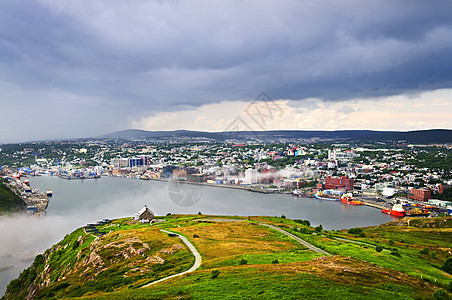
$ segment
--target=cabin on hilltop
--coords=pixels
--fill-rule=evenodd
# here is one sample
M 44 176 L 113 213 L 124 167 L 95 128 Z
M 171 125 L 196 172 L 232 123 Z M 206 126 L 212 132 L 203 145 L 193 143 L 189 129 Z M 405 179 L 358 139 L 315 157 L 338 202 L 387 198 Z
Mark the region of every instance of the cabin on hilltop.
M 136 221 L 137 220 L 146 220 L 150 221 L 153 220 L 154 216 L 154 213 L 145 205 L 139 212 L 134 215 Z

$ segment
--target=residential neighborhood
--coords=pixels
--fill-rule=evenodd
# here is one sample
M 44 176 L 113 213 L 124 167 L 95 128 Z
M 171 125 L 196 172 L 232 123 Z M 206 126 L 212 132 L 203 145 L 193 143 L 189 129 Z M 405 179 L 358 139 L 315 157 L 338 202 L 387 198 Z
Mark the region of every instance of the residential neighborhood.
M 97 178 L 103 176 L 114 176 L 150 180 L 171 180 L 189 183 L 226 186 L 264 193 L 288 193 L 313 197 L 317 191 L 334 190 L 350 193 L 356 197 L 377 201 L 412 200 L 429 203 L 446 207 L 452 205 L 451 201 L 452 169 L 451 146 L 440 144 L 431 145 L 389 144 L 377 143 L 365 145 L 356 145 L 331 141 L 280 141 L 273 143 L 261 141 L 234 141 L 221 143 L 204 139 L 151 141 L 141 140 L 92 139 L 88 140 L 53 142 L 39 142 L 23 144 L 7 144 L 0 146 L 2 174 L 24 172 L 30 175 L 51 174 L 67 179 Z

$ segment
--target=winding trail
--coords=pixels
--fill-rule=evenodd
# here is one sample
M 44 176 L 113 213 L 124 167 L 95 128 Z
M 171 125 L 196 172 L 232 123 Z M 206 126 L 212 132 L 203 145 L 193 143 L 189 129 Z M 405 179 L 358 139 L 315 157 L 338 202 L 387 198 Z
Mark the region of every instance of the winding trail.
M 166 277 L 142 286 L 142 288 L 149 287 L 153 285 L 167 280 L 175 277 L 184 275 L 185 274 L 190 273 L 194 271 L 201 265 L 201 260 L 202 262 L 201 256 L 192 243 L 185 237 L 179 234 L 165 230 L 161 229 L 162 232 L 165 232 L 169 234 L 174 234 L 182 240 L 188 247 L 195 257 L 195 262 L 193 266 L 189 269 L 183 272 Z
M 269 227 L 282 233 L 294 239 L 298 242 L 306 247 L 311 250 L 328 256 L 332 256 L 333 255 L 319 248 L 292 234 L 282 229 L 272 225 L 264 223 L 259 223 L 262 225 Z
M 201 264 L 201 256 L 192 243 L 185 237 L 177 233 L 161 229 L 161 231 L 169 234 L 173 234 L 180 238 L 188 247 L 195 257 L 195 262 L 193 266 L 189 269 L 183 272 L 166 277 L 142 286 L 142 288 L 149 287 L 153 285 L 167 280 L 176 277 L 195 271 Z M 282 229 L 272 225 L 264 223 L 260 223 L 258 224 L 263 225 L 280 232 L 287 236 L 292 238 L 301 244 L 309 249 L 318 253 L 323 254 L 329 256 L 333 255 L 321 249 L 290 233 Z M 214 222 L 230 222 L 245 221 L 238 219 L 201 219 L 199 220 Z

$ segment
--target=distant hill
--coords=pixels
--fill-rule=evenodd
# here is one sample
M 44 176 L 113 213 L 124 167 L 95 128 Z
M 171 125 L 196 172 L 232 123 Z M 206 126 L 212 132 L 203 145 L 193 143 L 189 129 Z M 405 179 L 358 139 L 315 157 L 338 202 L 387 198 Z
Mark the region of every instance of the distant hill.
M 404 142 L 417 144 L 434 143 L 452 143 L 452 130 L 441 129 L 423 130 L 403 132 L 397 131 L 348 130 L 332 131 L 312 131 L 290 130 L 254 131 L 248 131 L 208 132 L 183 130 L 169 131 L 150 131 L 134 129 L 129 129 L 100 136 L 100 138 L 133 139 L 152 139 L 175 138 L 203 138 L 221 141 L 226 139 L 249 140 L 259 139 L 260 140 L 272 140 L 276 141 L 296 139 L 310 139 L 347 140 L 352 141 L 375 142 L 380 141 L 387 142 L 391 141 L 396 142 Z
M 452 130 L 440 129 L 434 129 L 430 130 L 423 130 L 403 132 L 393 132 L 379 133 L 376 135 L 369 136 L 367 140 L 374 141 L 405 141 L 408 143 L 417 144 L 440 143 L 452 143 Z
M 176 137 L 197 137 L 201 138 L 201 137 L 213 139 L 221 139 L 220 134 L 216 133 L 203 132 L 197 131 L 182 130 L 170 131 L 150 131 L 135 129 L 129 129 L 127 130 L 119 131 L 100 136 L 100 138 L 107 138 L 130 139 L 154 139 Z

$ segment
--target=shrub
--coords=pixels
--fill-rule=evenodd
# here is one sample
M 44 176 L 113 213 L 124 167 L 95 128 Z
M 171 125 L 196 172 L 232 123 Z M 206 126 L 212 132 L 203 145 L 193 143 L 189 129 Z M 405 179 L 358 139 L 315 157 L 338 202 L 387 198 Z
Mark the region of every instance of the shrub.
M 299 229 L 300 233 L 307 234 L 312 234 L 312 231 L 306 228 L 301 228 Z
M 381 252 L 383 249 L 383 247 L 379 245 L 378 246 L 377 245 L 375 249 L 377 252 Z
M 452 292 L 452 281 L 450 281 L 448 285 L 447 284 L 446 289 L 450 292 Z
M 172 214 L 170 212 L 165 215 L 167 216 L 171 216 Z
M 427 247 L 423 248 L 420 252 L 420 254 L 427 255 L 429 253 L 429 249 Z
M 389 240 L 388 243 L 389 246 L 391 246 L 395 243 L 391 240 Z
M 435 291 L 432 296 L 433 296 L 433 299 L 438 300 L 449 300 L 450 298 L 450 297 L 446 291 L 442 289 L 439 289 Z
M 363 238 L 364 237 L 366 236 L 364 232 L 363 232 L 358 235 L 358 236 Z
M 272 264 L 279 264 L 279 261 L 276 259 L 272 261 Z
M 315 231 L 317 232 L 321 232 L 323 229 L 322 225 L 320 224 L 319 226 L 315 227 Z
M 281 215 L 281 218 L 286 219 L 286 216 L 285 215 Z
M 77 249 L 79 246 L 79 241 L 74 241 L 74 243 L 72 245 L 72 249 Z
M 214 279 L 218 277 L 220 273 L 220 271 L 215 269 L 216 270 L 212 270 L 211 274 L 211 278 Z
M 311 225 L 309 220 L 305 220 L 295 219 L 294 221 L 301 224 L 306 226 L 310 226 Z
M 40 254 L 36 256 L 34 260 L 33 264 L 37 267 L 41 265 L 45 262 L 45 257 L 41 254 Z
M 397 251 L 391 251 L 391 253 L 390 254 L 394 256 L 401 257 L 401 254 Z
M 55 291 L 57 291 L 65 289 L 71 285 L 67 282 L 63 282 L 59 284 L 52 289 Z
M 350 228 L 348 231 L 349 234 L 354 234 L 358 235 L 362 233 L 363 233 L 363 232 L 361 228 Z
M 247 264 L 247 260 L 243 259 L 242 258 L 239 262 L 239 265 L 243 265 Z
M 452 258 L 447 258 L 445 262 L 443 264 L 441 268 L 446 272 L 450 274 L 452 274 Z

